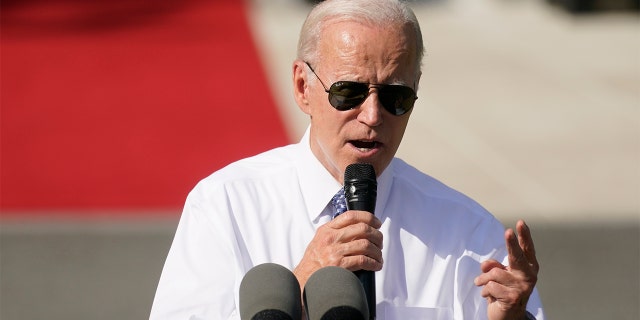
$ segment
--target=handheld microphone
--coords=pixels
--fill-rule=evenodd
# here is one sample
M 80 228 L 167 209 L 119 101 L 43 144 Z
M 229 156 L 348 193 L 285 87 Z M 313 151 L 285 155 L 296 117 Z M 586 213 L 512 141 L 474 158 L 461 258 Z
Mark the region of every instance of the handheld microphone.
M 305 309 L 309 320 L 338 320 L 342 319 L 359 320 L 365 320 L 369 319 L 369 311 L 364 290 L 359 280 L 352 272 L 340 267 L 331 266 L 322 268 L 313 273 L 305 285 L 303 298 L 305 303 Z
M 239 291 L 239 303 L 240 315 L 242 320 L 299 320 L 302 316 L 300 286 L 294 274 L 286 268 L 280 265 L 272 263 L 264 263 L 256 266 L 249 270 L 242 280 Z
M 372 165 L 359 163 L 347 165 L 344 176 L 344 186 L 347 208 L 349 210 L 355 210 L 366 211 L 374 214 L 377 196 L 377 184 L 375 171 Z M 373 271 L 360 270 L 354 272 L 362 284 L 365 292 L 369 311 L 369 319 L 376 319 L 376 313 L 375 275 Z

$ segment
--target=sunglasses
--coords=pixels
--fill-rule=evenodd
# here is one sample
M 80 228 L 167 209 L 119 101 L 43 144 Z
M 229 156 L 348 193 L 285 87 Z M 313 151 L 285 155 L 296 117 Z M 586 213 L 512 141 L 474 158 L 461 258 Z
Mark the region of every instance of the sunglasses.
M 321 83 L 324 89 L 328 94 L 328 99 L 331 105 L 336 109 L 340 111 L 344 111 L 353 109 L 357 107 L 367 99 L 371 87 L 376 88 L 379 101 L 385 110 L 396 116 L 402 115 L 410 111 L 418 97 L 413 89 L 407 86 L 401 85 L 373 84 L 350 81 L 339 81 L 332 84 L 328 90 L 324 83 L 316 73 L 309 63 L 305 62 L 309 68 Z

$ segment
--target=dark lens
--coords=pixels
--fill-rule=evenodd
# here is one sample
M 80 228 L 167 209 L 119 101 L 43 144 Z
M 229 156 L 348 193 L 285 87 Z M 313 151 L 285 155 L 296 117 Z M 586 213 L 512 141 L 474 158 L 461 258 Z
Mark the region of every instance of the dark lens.
M 380 102 L 386 110 L 395 115 L 401 115 L 411 110 L 417 98 L 414 90 L 409 87 L 400 85 L 385 85 L 378 88 L 378 94 Z
M 338 110 L 342 111 L 352 109 L 359 105 L 367 98 L 369 90 L 368 85 L 362 83 L 347 81 L 340 81 L 331 85 L 328 97 L 331 105 Z

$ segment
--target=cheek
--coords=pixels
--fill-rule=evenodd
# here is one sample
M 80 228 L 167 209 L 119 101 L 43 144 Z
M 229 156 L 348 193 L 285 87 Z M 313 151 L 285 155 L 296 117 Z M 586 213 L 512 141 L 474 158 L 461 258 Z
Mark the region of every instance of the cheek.
M 403 138 L 406 128 L 408 124 L 408 117 L 405 119 L 395 119 L 400 121 L 394 121 L 393 126 L 393 138 L 394 150 L 397 150 Z
M 342 120 L 339 113 L 324 101 L 314 100 L 315 104 L 310 107 L 312 122 L 315 127 L 322 130 L 324 135 L 329 135 L 334 137 L 337 133 L 342 125 Z
M 328 101 L 326 100 L 326 96 L 314 96 L 314 100 L 310 104 L 308 108 L 312 121 L 317 128 L 323 128 L 323 130 L 327 130 L 332 131 L 338 126 L 339 121 L 339 114 L 336 114 L 335 109 L 329 105 Z
M 307 101 L 306 112 L 309 116 L 314 117 L 318 117 L 322 111 L 324 101 L 326 100 L 325 93 L 312 86 L 307 87 L 306 95 Z

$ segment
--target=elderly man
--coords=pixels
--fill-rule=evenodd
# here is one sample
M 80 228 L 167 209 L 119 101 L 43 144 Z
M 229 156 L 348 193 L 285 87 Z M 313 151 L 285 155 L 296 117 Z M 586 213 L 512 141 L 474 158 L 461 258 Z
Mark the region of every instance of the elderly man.
M 535 288 L 538 266 L 529 229 L 521 220 L 517 225 L 518 236 L 511 228 L 505 232 L 503 226 L 477 203 L 395 157 L 414 105 L 421 72 L 423 45 L 420 27 L 412 11 L 402 2 L 391 0 L 328 0 L 315 7 L 302 27 L 297 58 L 293 65 L 294 98 L 302 111 L 309 115 L 310 126 L 300 142 L 233 163 L 201 181 L 188 196 L 182 217 L 158 287 L 151 318 L 192 319 L 239 319 L 238 289 L 244 274 L 253 267 L 264 262 L 278 263 L 292 270 L 303 289 L 311 274 L 326 266 L 338 266 L 346 269 L 375 271 L 377 318 L 385 319 L 544 319 L 542 308 Z M 333 218 L 332 198 L 342 187 L 345 168 L 351 163 L 369 163 L 374 167 L 378 182 L 376 214 L 351 209 Z

